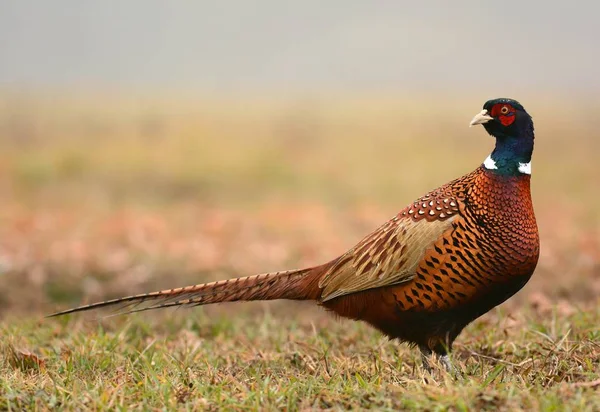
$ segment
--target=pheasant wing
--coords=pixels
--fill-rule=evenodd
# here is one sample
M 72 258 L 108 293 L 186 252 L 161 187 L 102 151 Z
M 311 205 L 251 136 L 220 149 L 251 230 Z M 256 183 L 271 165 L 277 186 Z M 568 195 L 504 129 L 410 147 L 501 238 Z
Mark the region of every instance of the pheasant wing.
M 452 229 L 452 222 L 457 215 L 444 219 L 434 220 L 422 219 L 418 220 L 399 214 L 366 237 L 346 253 L 333 261 L 321 279 L 319 285 L 322 290 L 321 301 L 327 301 L 345 295 L 369 289 L 397 284 L 410 281 L 414 276 L 419 263 L 427 251 L 439 238 L 445 232 Z

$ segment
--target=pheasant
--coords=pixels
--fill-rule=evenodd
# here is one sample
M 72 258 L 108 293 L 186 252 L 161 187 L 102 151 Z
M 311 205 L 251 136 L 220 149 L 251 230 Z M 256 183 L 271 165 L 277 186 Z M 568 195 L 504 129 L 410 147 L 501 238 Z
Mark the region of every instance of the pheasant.
M 224 302 L 283 299 L 298 300 L 311 300 L 343 317 L 367 322 L 387 336 L 420 347 L 424 369 L 430 370 L 430 357 L 437 355 L 447 370 L 452 370 L 449 355 L 453 342 L 465 326 L 518 292 L 532 276 L 539 257 L 539 239 L 530 192 L 531 159 L 534 142 L 533 120 L 520 103 L 511 99 L 501 98 L 487 101 L 480 112 L 470 121 L 470 126 L 482 125 L 495 140 L 495 149 L 477 169 L 426 194 L 410 204 L 344 254 L 322 265 L 301 269 L 262 274 L 136 295 L 95 303 L 57 312 L 50 317 L 111 306 L 123 314 L 176 306 L 195 306 Z

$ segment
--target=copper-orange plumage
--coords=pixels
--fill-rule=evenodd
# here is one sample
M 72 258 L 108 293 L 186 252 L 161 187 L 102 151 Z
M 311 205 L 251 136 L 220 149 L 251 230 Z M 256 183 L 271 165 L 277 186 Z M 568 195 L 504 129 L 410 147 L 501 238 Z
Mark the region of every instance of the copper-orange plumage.
M 496 140 L 495 149 L 482 165 L 472 172 L 428 193 L 406 207 L 382 226 L 367 236 L 348 252 L 325 264 L 309 268 L 244 277 L 126 297 L 65 310 L 52 316 L 116 305 L 126 313 L 184 305 L 193 306 L 223 302 L 278 299 L 311 300 L 344 317 L 367 322 L 388 336 L 420 346 L 426 368 L 432 352 L 440 355 L 446 367 L 451 368 L 447 356 L 455 339 L 466 325 L 510 297 L 523 287 L 534 272 L 539 254 L 539 239 L 530 192 L 531 157 L 534 143 L 534 132 L 532 118 L 517 101 L 510 99 L 494 99 L 485 103 L 482 111 L 471 121 L 471 125 L 481 124 Z

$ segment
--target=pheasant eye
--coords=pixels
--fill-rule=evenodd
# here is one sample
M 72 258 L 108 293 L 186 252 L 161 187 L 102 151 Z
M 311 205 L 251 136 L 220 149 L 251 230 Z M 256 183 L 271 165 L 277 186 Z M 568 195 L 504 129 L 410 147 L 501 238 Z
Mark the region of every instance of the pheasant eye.
M 503 106 L 500 111 L 500 113 L 504 115 L 508 114 L 510 110 L 509 110 L 508 106 Z

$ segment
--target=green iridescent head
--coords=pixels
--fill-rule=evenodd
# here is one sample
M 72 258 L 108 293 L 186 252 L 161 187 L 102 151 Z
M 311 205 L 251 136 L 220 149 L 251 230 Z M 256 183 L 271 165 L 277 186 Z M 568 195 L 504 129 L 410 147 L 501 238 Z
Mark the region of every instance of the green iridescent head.
M 521 104 L 515 100 L 506 98 L 498 98 L 487 101 L 483 106 L 483 110 L 472 119 L 470 126 L 483 125 L 487 132 L 496 139 L 496 145 L 494 150 L 483 164 L 485 168 L 493 173 L 510 176 L 516 176 L 526 174 L 531 174 L 531 159 L 534 143 L 534 128 L 532 119 Z

